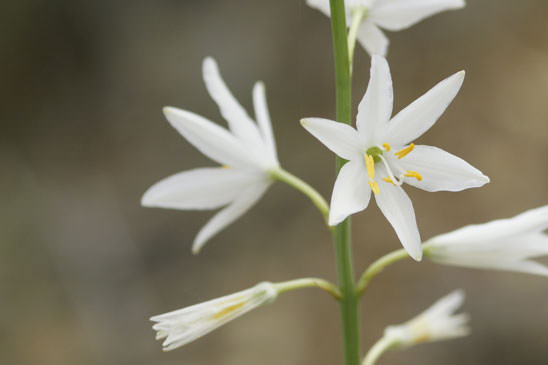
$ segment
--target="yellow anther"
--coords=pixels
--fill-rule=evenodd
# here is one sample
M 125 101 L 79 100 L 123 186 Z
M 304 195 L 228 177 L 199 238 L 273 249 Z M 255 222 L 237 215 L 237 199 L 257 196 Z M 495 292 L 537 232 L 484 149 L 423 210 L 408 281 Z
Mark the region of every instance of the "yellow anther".
M 385 148 L 386 152 L 389 152 L 391 149 L 391 147 L 389 143 L 387 142 L 386 144 L 385 142 L 382 146 Z
M 369 183 L 370 187 L 374 194 L 378 194 L 380 190 L 379 191 L 379 187 L 377 183 L 377 182 L 370 180 Z
M 415 178 L 419 181 L 423 180 L 422 179 L 422 176 L 417 172 L 416 171 L 412 171 L 408 170 L 404 175 L 404 176 L 409 177 Z
M 422 316 L 413 320 L 412 320 L 409 326 L 409 329 L 411 333 L 412 339 L 413 344 L 417 344 L 427 342 L 432 338 L 432 332 L 428 321 Z
M 396 185 L 391 178 L 387 177 L 383 178 L 383 182 L 384 181 L 388 183 L 392 183 L 390 184 Z
M 399 151 L 394 153 L 398 158 L 399 159 L 403 158 L 413 150 L 415 146 L 414 143 L 411 143 L 410 145 Z
M 373 156 L 369 155 L 370 154 L 365 154 L 364 159 L 365 159 L 365 163 L 369 178 L 372 180 L 374 179 L 375 175 L 375 168 L 374 166 L 375 164 Z
M 222 310 L 212 315 L 214 316 L 211 316 L 215 319 L 219 319 L 224 317 L 237 310 L 245 305 L 245 302 L 240 302 L 242 303 L 238 303 L 225 308 Z
M 221 167 L 224 169 L 231 169 L 231 166 L 227 165 L 222 165 Z

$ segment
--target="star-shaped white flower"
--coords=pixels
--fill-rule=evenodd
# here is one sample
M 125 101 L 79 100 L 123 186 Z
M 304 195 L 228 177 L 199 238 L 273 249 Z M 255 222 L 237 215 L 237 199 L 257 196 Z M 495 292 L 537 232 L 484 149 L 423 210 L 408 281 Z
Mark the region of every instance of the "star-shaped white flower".
M 347 24 L 350 28 L 354 17 L 364 17 L 361 22 L 357 31 L 357 39 L 367 52 L 371 55 L 376 54 L 385 56 L 387 51 L 389 41 L 380 28 L 392 31 L 398 31 L 409 27 L 426 18 L 443 11 L 461 8 L 465 6 L 465 0 L 346 0 L 345 4 L 347 20 Z M 307 0 L 308 5 L 319 10 L 330 17 L 330 7 L 329 0 Z
M 207 240 L 245 213 L 260 199 L 272 182 L 269 170 L 279 167 L 274 139 L 265 96 L 264 85 L 260 82 L 256 83 L 253 90 L 253 101 L 257 123 L 255 123 L 230 92 L 220 75 L 216 62 L 211 58 L 206 58 L 203 63 L 203 77 L 209 94 L 218 105 L 221 113 L 228 123 L 229 130 L 223 128 L 203 117 L 188 111 L 170 107 L 164 108 L 164 114 L 173 127 L 202 153 L 223 166 L 199 168 L 179 173 L 162 180 L 147 190 L 142 198 L 142 205 L 149 207 L 157 207 L 188 210 L 214 209 L 226 206 L 209 221 L 199 232 L 193 243 L 193 252 L 198 252 Z
M 437 341 L 461 337 L 469 334 L 470 331 L 467 325 L 469 318 L 467 314 L 452 315 L 461 306 L 464 299 L 464 292 L 461 290 L 456 290 L 440 299 L 425 311 L 409 321 L 399 325 L 393 325 L 386 328 L 384 336 L 393 340 L 396 346 L 401 346 L 405 347 L 414 345 L 425 342 Z
M 424 251 L 427 258 L 439 264 L 476 268 L 504 270 L 548 276 L 548 267 L 529 259 L 548 255 L 548 236 L 544 232 L 548 227 L 548 205 L 524 212 L 512 218 L 496 220 L 487 223 L 467 226 L 448 233 L 436 236 L 427 241 L 424 246 Z
M 193 341 L 223 325 L 260 306 L 270 303 L 276 299 L 278 292 L 273 284 L 268 282 L 263 282 L 249 289 L 215 299 L 171 312 L 151 317 L 151 321 L 156 322 L 152 328 L 157 331 L 156 339 L 164 339 L 163 346 L 164 351 L 169 351 Z
M 356 124 L 357 130 L 346 124 L 319 118 L 308 118 L 301 121 L 304 127 L 337 155 L 349 161 L 340 171 L 336 180 L 331 200 L 329 224 L 336 225 L 352 214 L 364 210 L 368 205 L 373 190 L 377 204 L 395 230 L 403 246 L 416 261 L 422 258 L 421 242 L 411 201 L 401 186 L 404 182 L 427 191 L 456 191 L 484 185 L 490 180 L 478 170 L 463 160 L 436 147 L 420 145 L 416 146 L 411 142 L 420 136 L 432 126 L 448 106 L 459 90 L 464 78 L 464 71 L 458 72 L 439 83 L 392 118 L 393 96 L 392 82 L 388 65 L 384 57 L 372 56 L 370 81 L 364 97 L 359 105 Z

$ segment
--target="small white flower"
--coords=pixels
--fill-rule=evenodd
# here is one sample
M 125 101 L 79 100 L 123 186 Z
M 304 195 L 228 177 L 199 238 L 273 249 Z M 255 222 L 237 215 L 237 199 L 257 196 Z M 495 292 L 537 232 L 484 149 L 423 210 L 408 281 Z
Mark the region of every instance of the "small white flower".
M 249 289 L 215 299 L 171 312 L 151 317 L 150 320 L 154 322 L 153 329 L 157 331 L 156 340 L 165 339 L 162 345 L 164 351 L 169 351 L 193 341 L 248 312 L 260 306 L 270 303 L 276 299 L 277 295 L 277 291 L 272 283 L 267 282 L 263 282 Z
M 435 302 L 432 306 L 425 311 L 409 321 L 403 324 L 390 326 L 385 329 L 384 337 L 388 338 L 398 347 L 406 347 L 421 343 L 455 338 L 468 335 L 470 331 L 467 325 L 470 317 L 466 314 L 452 315 L 461 305 L 464 299 L 464 294 L 462 290 L 456 290 Z
M 357 39 L 367 52 L 371 55 L 376 54 L 386 56 L 389 41 L 379 27 L 390 31 L 397 31 L 405 29 L 413 25 L 426 18 L 443 11 L 461 8 L 465 6 L 465 0 L 346 0 L 345 3 L 347 21 L 347 25 L 350 26 L 353 17 L 358 15 L 361 11 L 366 13 L 357 31 Z M 329 0 L 307 0 L 308 5 L 319 10 L 330 17 L 330 7 Z
M 356 121 L 357 130 L 346 124 L 319 118 L 308 118 L 301 121 L 304 127 L 337 155 L 349 161 L 340 171 L 335 183 L 331 201 L 329 224 L 336 225 L 352 214 L 364 210 L 368 205 L 373 190 L 377 204 L 396 232 L 403 246 L 416 261 L 422 258 L 421 242 L 411 201 L 401 186 L 404 182 L 427 191 L 458 191 L 483 185 L 490 180 L 478 170 L 463 160 L 438 148 L 410 143 L 424 133 L 434 124 L 456 95 L 464 79 L 464 71 L 458 72 L 439 83 L 392 118 L 393 96 L 392 82 L 388 64 L 382 56 L 372 56 L 370 81 L 365 94 L 359 106 Z
M 492 221 L 484 224 L 470 225 L 432 238 L 426 242 L 424 248 L 426 257 L 439 264 L 477 268 L 506 270 L 548 276 L 548 267 L 528 259 L 548 255 L 548 236 L 542 232 L 548 229 L 548 205 L 527 211 L 512 218 Z
M 256 83 L 253 90 L 253 101 L 257 123 L 252 120 L 244 109 L 233 96 L 221 77 L 216 62 L 211 58 L 206 58 L 203 63 L 203 77 L 209 94 L 218 105 L 221 113 L 228 123 L 228 130 L 192 112 L 171 107 L 164 108 L 164 114 L 173 127 L 202 153 L 223 166 L 200 168 L 182 172 L 161 180 L 146 191 L 141 202 L 143 206 L 190 210 L 216 209 L 227 206 L 218 213 L 201 229 L 193 243 L 193 252 L 197 253 L 210 238 L 237 219 L 252 207 L 265 192 L 272 182 L 268 169 L 279 167 L 274 139 L 265 96 L 264 85 L 260 82 Z

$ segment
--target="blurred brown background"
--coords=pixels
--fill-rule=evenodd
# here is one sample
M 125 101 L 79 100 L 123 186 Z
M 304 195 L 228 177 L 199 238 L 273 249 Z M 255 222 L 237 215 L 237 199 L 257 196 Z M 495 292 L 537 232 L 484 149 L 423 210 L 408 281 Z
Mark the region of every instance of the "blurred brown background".
M 212 212 L 185 212 L 141 208 L 140 195 L 153 183 L 175 172 L 211 164 L 169 126 L 161 114 L 162 105 L 180 106 L 223 123 L 201 80 L 201 59 L 214 55 L 234 95 L 250 110 L 253 81 L 265 80 L 281 161 L 286 168 L 309 181 L 328 197 L 333 183 L 333 156 L 298 125 L 300 116 L 334 117 L 334 86 L 329 21 L 324 15 L 305 6 L 304 0 L 148 1 L 55 1 L 24 0 L 3 2 L 1 13 L 0 132 L 0 364 L 231 364 L 341 364 L 338 308 L 328 295 L 313 289 L 284 295 L 273 305 L 258 310 L 185 347 L 162 354 L 147 317 L 245 288 L 263 280 L 279 281 L 306 276 L 319 276 L 335 280 L 333 251 L 328 234 L 312 204 L 289 187 L 276 183 L 252 211 L 208 243 L 199 256 L 190 255 L 191 240 Z M 444 77 L 464 68 L 468 75 L 461 91 L 439 123 L 418 142 L 437 145 L 471 162 L 491 177 L 491 185 L 459 193 L 427 193 L 408 187 L 424 239 L 464 225 L 512 215 L 547 203 L 548 155 L 548 4 L 545 0 L 470 1 L 465 10 L 442 13 L 405 31 L 391 34 L 389 58 L 393 74 L 397 112 Z M 464 309 L 472 315 L 473 334 L 467 338 L 386 354 L 381 364 L 546 364 L 548 360 L 548 279 L 523 275 L 443 267 L 409 260 L 389 269 L 374 281 L 362 305 L 363 350 L 377 339 L 386 325 L 405 321 L 454 288 L 464 288 L 468 294 Z M 401 246 L 375 205 L 354 217 L 355 265 L 358 271 L 379 256 Z M 369 59 L 358 47 L 354 81 L 355 106 L 363 94 L 368 79 Z

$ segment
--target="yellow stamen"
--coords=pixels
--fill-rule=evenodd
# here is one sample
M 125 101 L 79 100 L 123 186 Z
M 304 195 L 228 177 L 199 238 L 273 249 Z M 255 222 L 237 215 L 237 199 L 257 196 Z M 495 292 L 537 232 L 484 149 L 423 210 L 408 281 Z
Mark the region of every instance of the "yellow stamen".
M 389 143 L 387 142 L 386 144 L 385 142 L 382 146 L 385 148 L 386 152 L 389 152 L 391 149 L 391 147 Z
M 374 194 L 378 194 L 380 190 L 379 191 L 379 187 L 377 183 L 377 182 L 371 180 L 370 179 L 369 184 L 371 188 L 374 193 Z
M 413 150 L 415 146 L 414 143 L 411 143 L 410 145 L 401 150 L 397 152 L 395 152 L 395 155 L 400 159 L 404 157 L 408 154 Z
M 387 177 L 383 178 L 383 182 L 384 181 L 388 183 L 392 183 L 390 184 L 396 185 L 391 178 Z
M 432 338 L 432 333 L 428 321 L 421 316 L 418 318 L 411 321 L 409 329 L 412 335 L 412 340 L 414 344 L 417 344 L 427 342 Z
M 403 175 L 407 177 L 411 177 L 415 178 L 419 181 L 423 180 L 422 179 L 422 177 L 418 172 L 409 170 Z
M 374 179 L 375 175 L 375 168 L 374 166 L 375 164 L 373 156 L 369 155 L 370 154 L 365 154 L 364 159 L 365 157 L 365 163 L 369 178 L 372 180 Z
M 214 316 L 211 316 L 215 319 L 219 319 L 224 317 L 235 311 L 245 305 L 245 302 L 240 302 L 242 303 L 238 303 L 225 308 L 222 310 L 212 315 Z
M 225 165 L 220 166 L 224 169 L 231 169 L 231 166 Z

